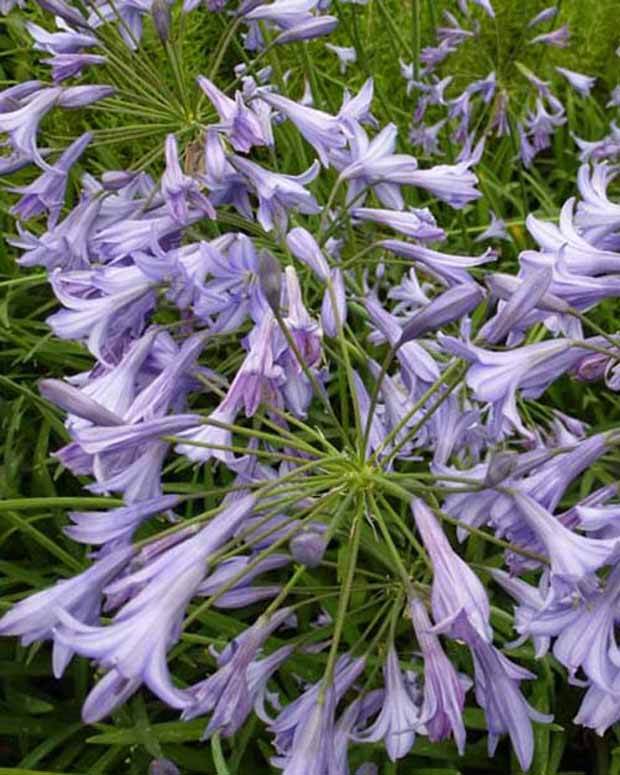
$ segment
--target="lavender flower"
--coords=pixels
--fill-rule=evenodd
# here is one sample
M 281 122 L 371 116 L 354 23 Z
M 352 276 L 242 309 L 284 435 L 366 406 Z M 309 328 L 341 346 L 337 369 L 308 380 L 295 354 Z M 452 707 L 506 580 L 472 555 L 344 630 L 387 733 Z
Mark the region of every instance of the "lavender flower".
M 124 569 L 133 552 L 133 548 L 126 547 L 117 549 L 93 564 L 90 568 L 68 580 L 59 581 L 50 588 L 34 594 L 16 605 L 0 619 L 0 634 L 20 636 L 23 646 L 37 641 L 50 639 L 54 641 L 53 654 L 53 669 L 55 677 L 60 677 L 75 652 L 74 648 L 59 636 L 57 628 L 63 613 L 71 614 L 74 621 L 87 625 L 95 623 L 99 616 L 103 588 Z
M 416 695 L 415 674 L 410 672 L 403 674 L 393 644 L 388 651 L 384 667 L 385 685 L 385 696 L 382 708 L 378 716 L 371 726 L 365 730 L 357 733 L 357 739 L 364 742 L 376 742 L 383 739 L 388 756 L 392 762 L 407 756 L 414 743 L 416 732 L 422 729 L 420 721 L 420 708 Z
M 24 219 L 32 218 L 44 212 L 48 211 L 48 227 L 53 227 L 57 222 L 64 203 L 64 197 L 67 184 L 68 175 L 73 165 L 81 155 L 93 138 L 90 133 L 85 133 L 68 147 L 53 166 L 47 166 L 44 172 L 32 183 L 26 186 L 10 189 L 15 193 L 23 194 L 21 200 L 12 208 L 11 212 Z
M 458 675 L 443 651 L 438 638 L 432 631 L 432 626 L 424 605 L 419 599 L 413 597 L 410 601 L 410 611 L 415 632 L 424 660 L 424 693 L 420 719 L 423 724 L 431 741 L 439 741 L 452 734 L 460 754 L 464 752 L 466 733 L 463 718 L 463 709 L 467 684 L 463 677 Z
M 432 598 L 433 614 L 438 626 L 448 629 L 462 611 L 481 638 L 491 641 L 491 630 L 489 622 L 490 611 L 487 595 L 480 581 L 465 562 L 453 551 L 447 539 L 429 508 L 420 498 L 413 498 L 411 506 L 415 521 L 433 565 L 433 577 Z
M 568 46 L 570 34 L 567 24 L 554 30 L 547 33 L 542 33 L 530 40 L 529 43 L 534 44 L 540 43 L 551 46 L 560 48 L 564 48 Z
M 493 755 L 500 736 L 505 733 L 509 734 L 516 754 L 522 769 L 527 770 L 531 763 L 534 751 L 534 741 L 530 718 L 542 724 L 551 722 L 551 717 L 537 711 L 526 702 L 519 691 L 519 681 L 526 679 L 534 679 L 534 674 L 517 666 L 485 640 L 471 624 L 462 612 L 457 621 L 458 629 L 469 647 L 474 661 L 476 698 L 484 710 L 487 722 L 489 755 Z
M 528 23 L 528 27 L 533 27 L 551 20 L 557 15 L 558 9 L 556 6 L 551 6 L 544 9 L 534 16 Z
M 339 61 L 340 73 L 345 74 L 349 65 L 355 63 L 357 60 L 357 55 L 355 49 L 351 47 L 346 47 L 336 46 L 326 42 L 325 47 L 337 56 Z
M 564 76 L 569 83 L 580 95 L 585 97 L 590 96 L 591 91 L 596 82 L 596 77 L 588 76 L 559 66 L 555 68 L 560 74 Z
M 130 681 L 134 689 L 143 681 L 155 693 L 173 707 L 182 708 L 191 705 L 191 694 L 172 685 L 166 661 L 166 651 L 177 639 L 185 609 L 205 574 L 204 564 L 209 555 L 232 535 L 254 506 L 254 498 L 248 495 L 225 509 L 205 528 L 196 536 L 167 551 L 158 559 L 107 588 L 107 593 L 113 595 L 139 584 L 143 588 L 119 610 L 109 627 L 88 626 L 62 610 L 58 614 L 63 626 L 57 629 L 57 636 L 61 644 L 81 654 L 96 659 L 101 666 L 109 670 L 104 680 L 109 682 Z M 85 703 L 85 720 L 92 723 L 111 711 L 110 705 L 105 705 L 100 709 L 95 708 L 92 698 Z M 93 691 L 101 693 L 101 683 Z M 117 701 L 122 702 L 125 698 L 121 695 Z

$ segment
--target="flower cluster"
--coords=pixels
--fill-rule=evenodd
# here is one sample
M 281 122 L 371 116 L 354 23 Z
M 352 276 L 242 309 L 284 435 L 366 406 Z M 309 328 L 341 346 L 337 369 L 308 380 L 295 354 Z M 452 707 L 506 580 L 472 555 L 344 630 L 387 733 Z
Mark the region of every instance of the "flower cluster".
M 567 123 L 567 111 L 561 96 L 567 84 L 572 94 L 569 99 L 589 98 L 597 78 L 549 63 L 546 48 L 567 48 L 570 44 L 569 25 L 559 23 L 559 4 L 544 9 L 531 18 L 521 29 L 520 46 L 511 43 L 513 50 L 498 57 L 495 67 L 486 76 L 471 81 L 462 89 L 463 77 L 449 68 L 454 56 L 458 51 L 478 46 L 487 26 L 500 25 L 490 2 L 475 3 L 483 9 L 476 14 L 464 0 L 454 11 L 446 10 L 435 32 L 437 43 L 421 50 L 420 66 L 401 60 L 401 72 L 407 83 L 407 93 L 417 95 L 409 138 L 413 145 L 427 154 L 451 155 L 463 148 L 466 153 L 480 139 L 509 137 L 523 165 L 528 169 L 540 153 L 550 148 L 556 130 Z M 610 135 L 602 140 L 591 142 L 574 137 L 580 148 L 582 161 L 615 157 L 618 152 L 617 132 L 612 121 Z M 616 107 L 618 95 L 614 92 L 607 107 Z M 425 119 L 429 113 L 432 117 L 429 124 Z M 449 73 L 442 78 L 443 67 Z M 518 60 L 524 57 L 529 66 Z M 518 59 L 513 57 L 518 48 Z
M 619 340 L 586 315 L 602 301 L 620 296 L 620 206 L 606 196 L 615 168 L 587 163 L 579 170 L 579 200 L 566 201 L 557 224 L 530 215 L 526 225 L 538 249 L 521 252 L 516 275 L 495 271 L 496 251 L 456 256 L 432 211 L 464 210 L 480 196 L 475 168 L 481 157 L 470 136 L 470 96 L 495 105 L 494 126 L 505 132 L 506 108 L 492 76 L 449 104 L 466 148 L 456 163 L 420 168 L 415 157 L 399 151 L 397 127 L 373 116 L 373 79 L 329 113 L 284 92 L 286 81 L 260 63 L 272 45 L 311 39 L 331 31 L 337 21 L 318 0 L 243 1 L 231 14 L 226 2 L 91 2 L 89 15 L 63 0 L 39 0 L 45 24 L 55 14 L 57 30 L 30 23 L 35 48 L 51 56 L 52 84 L 29 81 L 0 92 L 0 129 L 7 137 L 3 174 L 28 166 L 40 172 L 27 186 L 13 186 L 21 266 L 44 268 L 60 308 L 47 319 L 54 336 L 83 344 L 94 359 L 90 371 L 40 382 L 41 395 L 64 411 L 70 442 L 56 453 L 63 467 L 90 480 L 89 493 L 120 496 L 123 504 L 106 510 L 70 512 L 66 535 L 90 548 L 91 564 L 84 572 L 18 602 L 0 620 L 0 634 L 52 643 L 53 673 L 59 678 L 75 654 L 89 658 L 104 673 L 84 702 L 83 717 L 88 724 L 103 719 L 144 686 L 185 719 L 205 716 L 205 737 L 234 735 L 254 710 L 273 735 L 273 765 L 288 775 L 347 775 L 350 745 L 382 742 L 392 762 L 409 754 L 418 735 L 466 749 L 464 706 L 470 692 L 486 717 L 489 751 L 508 733 L 522 769 L 530 766 L 534 748 L 533 724 L 551 721 L 528 702 L 521 684 L 536 675 L 504 654 L 509 647 L 494 630 L 487 582 L 514 597 L 517 644 L 531 643 L 531 662 L 549 652 L 587 689 L 576 722 L 601 732 L 620 717 L 616 696 L 620 673 L 614 629 L 620 614 L 618 496 L 616 485 L 603 486 L 565 509 L 564 495 L 585 470 L 614 451 L 618 432 L 591 433 L 585 424 L 540 401 L 559 379 L 602 381 L 608 390 L 620 390 Z M 139 86 L 134 102 L 152 124 L 153 152 L 141 163 L 103 172 L 91 161 L 99 143 L 118 137 L 93 128 L 60 151 L 38 147 L 44 117 L 53 110 L 97 106 L 130 113 L 131 72 Z M 177 31 L 189 13 L 222 14 L 249 54 L 228 85 L 218 82 L 226 44 L 189 83 L 178 71 Z M 239 632 L 229 644 L 212 636 L 211 669 L 182 684 L 171 672 L 171 650 L 214 607 L 238 612 Z M 437 50 L 424 52 L 424 104 L 442 102 L 445 82 L 432 82 L 434 65 L 472 33 L 451 17 Z M 540 150 L 564 113 L 543 82 L 525 133 Z M 155 33 L 174 76 L 170 101 L 156 92 L 141 38 Z M 472 535 L 503 551 L 493 566 L 469 565 L 461 549 Z M 293 670 L 301 653 L 315 666 L 310 675 L 297 675 L 297 696 L 273 692 L 278 670 Z M 74 206 L 65 208 L 65 191 L 79 158 L 85 168 Z M 281 169 L 286 144 L 299 148 L 297 169 Z M 209 486 L 178 480 L 190 470 L 209 472 Z M 562 27 L 537 42 L 564 45 Z M 106 84 L 66 85 L 75 77 L 103 78 Z M 376 772 L 369 760 L 357 775 Z M 353 56 L 333 46 L 345 64 Z M 162 759 L 157 772 L 175 769 Z

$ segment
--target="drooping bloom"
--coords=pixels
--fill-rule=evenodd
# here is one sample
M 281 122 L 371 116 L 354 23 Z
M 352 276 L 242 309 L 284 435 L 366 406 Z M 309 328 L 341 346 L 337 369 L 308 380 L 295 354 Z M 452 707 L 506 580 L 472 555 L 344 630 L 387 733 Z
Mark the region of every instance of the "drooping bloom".
M 490 609 L 487 594 L 481 582 L 471 569 L 453 550 L 435 517 L 427 505 L 420 498 L 414 498 L 410 504 L 415 521 L 433 566 L 432 606 L 434 618 L 438 627 L 448 629 L 462 611 L 482 639 L 491 641 L 491 628 L 489 623 Z
M 379 714 L 371 726 L 361 732 L 356 733 L 356 739 L 365 742 L 376 742 L 383 739 L 389 759 L 394 762 L 406 756 L 414 745 L 416 732 L 421 730 L 421 715 L 415 674 L 411 672 L 403 673 L 393 644 L 389 649 L 384 666 L 385 688 L 385 695 L 383 704 Z
M 596 82 L 596 78 L 561 67 L 557 66 L 555 69 L 562 75 L 563 75 L 572 87 L 580 94 L 585 97 L 589 96 Z
M 494 754 L 500 736 L 505 733 L 509 734 L 517 757 L 523 770 L 528 770 L 534 754 L 534 738 L 531 723 L 531 719 L 540 723 L 548 723 L 551 719 L 548 715 L 540 713 L 530 706 L 523 697 L 519 689 L 519 681 L 536 678 L 534 674 L 510 661 L 505 656 L 482 637 L 462 612 L 459 616 L 456 625 L 460 635 L 468 644 L 474 661 L 476 702 L 484 709 L 488 731 L 488 744 L 489 756 Z
M 317 214 L 321 209 L 313 195 L 304 187 L 316 178 L 320 168 L 316 161 L 310 168 L 300 175 L 288 175 L 272 172 L 249 160 L 236 155 L 229 157 L 230 164 L 245 177 L 256 194 L 259 201 L 257 219 L 266 232 L 276 228 L 284 234 L 288 221 L 288 211 L 294 209 L 306 214 Z
M 529 42 L 532 44 L 540 43 L 551 46 L 560 48 L 564 48 L 568 46 L 570 35 L 569 29 L 567 25 L 564 25 L 548 33 L 543 33 L 533 38 Z
M 549 555 L 552 575 L 561 583 L 576 583 L 588 575 L 593 573 L 616 557 L 620 549 L 620 543 L 613 539 L 596 539 L 582 536 L 565 527 L 531 497 L 516 490 L 510 494 L 522 516 L 544 545 Z
M 261 617 L 221 654 L 218 661 L 219 671 L 190 689 L 194 701 L 183 711 L 183 718 L 188 719 L 209 713 L 213 714 L 205 732 L 205 739 L 220 729 L 226 737 L 234 734 L 242 725 L 256 702 L 262 702 L 258 695 L 265 689 L 268 678 L 291 653 L 293 648 L 287 646 L 260 661 L 256 660 L 260 649 L 267 639 L 290 615 L 290 609 L 282 609 L 269 618 Z
M 331 152 L 344 147 L 346 143 L 346 139 L 338 118 L 313 108 L 301 105 L 283 96 L 260 90 L 260 98 L 282 113 L 294 124 L 301 134 L 316 151 L 323 166 L 329 166 Z
M 213 126 L 226 134 L 235 150 L 244 153 L 249 152 L 253 146 L 269 145 L 270 137 L 266 136 L 259 117 L 253 110 L 245 105 L 241 93 L 237 92 L 234 100 L 226 95 L 211 81 L 203 76 L 198 76 L 198 84 L 214 106 L 219 116 L 221 124 Z
M 453 287 L 436 297 L 413 316 L 410 320 L 405 323 L 399 343 L 400 345 L 424 335 L 430 331 L 441 327 L 462 318 L 476 308 L 484 298 L 484 291 L 480 286 L 474 283 L 467 283 Z
M 197 182 L 192 178 L 182 172 L 179 162 L 177 142 L 174 135 L 170 134 L 166 137 L 165 153 L 166 157 L 166 168 L 161 182 L 162 192 L 172 216 L 180 225 L 187 225 L 190 220 L 188 204 L 200 210 L 211 218 L 215 218 L 216 214 L 212 205 L 205 195 L 200 192 Z
M 246 496 L 227 507 L 194 537 L 182 542 L 139 570 L 108 586 L 106 592 L 112 596 L 136 589 L 140 590 L 119 611 L 109 626 L 86 625 L 62 610 L 58 613 L 63 626 L 57 629 L 57 637 L 64 646 L 93 659 L 109 671 L 103 681 L 111 682 L 130 682 L 134 690 L 143 682 L 158 696 L 173 707 L 182 708 L 191 705 L 192 697 L 188 691 L 177 688 L 172 684 L 166 659 L 166 652 L 179 637 L 180 627 L 187 605 L 195 593 L 205 574 L 205 562 L 211 553 L 229 539 L 251 510 L 255 501 L 254 496 Z M 108 704 L 99 709 L 87 700 L 85 706 L 88 710 L 85 720 L 91 722 L 100 719 L 112 709 Z M 93 691 L 98 693 L 102 691 L 100 682 Z M 117 701 L 122 702 L 127 698 L 120 695 Z
M 440 741 L 452 734 L 459 751 L 463 755 L 465 745 L 466 733 L 463 717 L 466 684 L 464 676 L 459 676 L 442 649 L 438 636 L 432 632 L 432 625 L 423 602 L 417 598 L 411 598 L 409 607 L 416 637 L 424 659 L 424 693 L 420 719 L 427 731 L 429 739 L 434 742 Z
M 46 167 L 45 171 L 33 182 L 26 186 L 12 188 L 11 192 L 22 194 L 20 201 L 10 209 L 21 219 L 29 219 L 47 211 L 48 215 L 48 227 L 55 226 L 63 206 L 66 187 L 69 173 L 73 165 L 81 155 L 93 138 L 90 133 L 85 133 L 70 145 L 65 150 L 54 165 Z
M 49 588 L 25 598 L 8 611 L 0 620 L 0 634 L 20 636 L 23 645 L 28 645 L 36 641 L 52 639 L 54 643 L 53 650 L 53 669 L 55 677 L 60 677 L 76 650 L 57 636 L 57 629 L 62 611 L 70 614 L 74 620 L 89 626 L 96 623 L 99 617 L 103 590 L 126 566 L 133 553 L 133 547 L 124 547 L 117 549 L 95 563 L 85 571 L 67 580 L 60 581 Z
M 325 47 L 337 56 L 339 61 L 341 74 L 345 73 L 349 65 L 355 63 L 357 60 L 357 56 L 355 48 L 351 47 L 342 47 L 326 42 Z

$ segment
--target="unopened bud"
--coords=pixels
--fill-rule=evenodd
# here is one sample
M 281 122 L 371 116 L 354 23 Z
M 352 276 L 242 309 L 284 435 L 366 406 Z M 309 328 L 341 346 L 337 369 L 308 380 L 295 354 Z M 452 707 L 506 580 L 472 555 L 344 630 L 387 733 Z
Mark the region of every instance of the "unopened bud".
M 169 39 L 171 18 L 170 6 L 169 5 L 168 0 L 153 0 L 151 8 L 151 13 L 155 28 L 160 39 L 163 44 L 167 43 Z
M 327 545 L 326 538 L 320 532 L 311 529 L 302 532 L 293 537 L 290 542 L 289 548 L 294 559 L 301 564 L 311 568 L 319 566 L 323 558 Z
M 280 264 L 273 254 L 266 250 L 262 250 L 259 255 L 259 269 L 258 273 L 260 286 L 264 296 L 268 304 L 275 313 L 279 312 L 281 296 L 281 289 L 282 281 Z
M 161 758 L 152 761 L 149 767 L 149 775 L 180 775 L 180 772 L 174 763 L 167 759 Z

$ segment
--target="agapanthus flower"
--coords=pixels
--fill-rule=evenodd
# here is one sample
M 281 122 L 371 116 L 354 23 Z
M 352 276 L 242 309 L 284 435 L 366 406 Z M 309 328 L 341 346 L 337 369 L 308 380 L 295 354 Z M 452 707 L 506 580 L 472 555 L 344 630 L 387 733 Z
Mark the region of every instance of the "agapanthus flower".
M 93 138 L 90 133 L 86 133 L 69 145 L 52 167 L 47 165 L 43 173 L 32 183 L 26 186 L 10 189 L 14 192 L 22 195 L 20 201 L 12 207 L 12 212 L 21 218 L 26 219 L 36 216 L 44 212 L 48 212 L 48 227 L 55 226 L 64 203 L 65 192 L 69 173 L 73 165 L 81 155 Z
M 396 652 L 393 646 L 388 651 L 384 667 L 385 685 L 385 697 L 380 713 L 370 727 L 356 734 L 357 739 L 364 742 L 384 741 L 387 753 L 391 761 L 396 761 L 406 756 L 414 745 L 416 733 L 424 729 L 420 721 L 420 706 L 415 674 L 410 671 L 403 673 Z
M 260 98 L 284 115 L 294 124 L 301 134 L 316 151 L 323 166 L 328 166 L 330 162 L 329 157 L 331 151 L 345 147 L 346 141 L 338 118 L 313 108 L 300 105 L 286 97 L 265 91 L 260 91 Z
M 437 520 L 427 505 L 420 498 L 414 498 L 410 504 L 416 524 L 433 565 L 433 577 L 432 597 L 433 615 L 438 626 L 448 629 L 462 611 L 481 638 L 491 640 L 491 630 L 489 622 L 490 610 L 487 594 L 479 579 L 451 547 Z
M 529 769 L 534 754 L 534 739 L 531 720 L 546 724 L 552 719 L 549 715 L 538 712 L 524 699 L 519 689 L 520 681 L 536 678 L 534 674 L 510 661 L 502 653 L 480 636 L 479 632 L 471 625 L 465 614 L 461 613 L 457 621 L 459 633 L 469 646 L 474 662 L 476 700 L 484 710 L 487 722 L 488 734 L 488 748 L 490 756 L 494 753 L 500 736 L 505 733 L 509 734 L 520 765 L 525 770 Z
M 424 689 L 420 720 L 423 724 L 431 741 L 440 741 L 452 734 L 460 754 L 464 752 L 466 736 L 463 713 L 467 683 L 464 676 L 459 676 L 442 649 L 438 636 L 432 630 L 432 625 L 424 604 L 417 598 L 411 598 L 410 603 L 410 611 L 416 637 L 424 659 Z
M 4 635 L 15 635 L 20 637 L 23 645 L 28 645 L 36 641 L 50 639 L 54 641 L 53 654 L 53 672 L 56 677 L 60 677 L 75 652 L 74 648 L 59 637 L 57 628 L 61 618 L 61 612 L 70 613 L 73 619 L 86 625 L 95 624 L 99 618 L 102 601 L 103 590 L 126 566 L 133 553 L 133 548 L 125 546 L 116 549 L 94 563 L 91 567 L 70 579 L 59 581 L 54 585 L 47 589 L 32 595 L 19 602 L 0 619 L 0 633 Z
M 568 46 L 570 35 L 569 29 L 567 25 L 564 25 L 548 33 L 542 33 L 528 41 L 532 44 L 540 43 L 551 46 L 560 48 L 564 48 Z
M 357 60 L 356 50 L 351 47 L 341 47 L 330 43 L 326 43 L 325 46 L 328 50 L 335 54 L 338 58 L 339 62 L 340 73 L 344 75 L 349 65 L 355 63 Z
M 528 23 L 528 27 L 533 27 L 551 20 L 555 17 L 558 11 L 557 6 L 549 6 L 541 11 L 532 18 Z
M 589 96 L 596 82 L 596 78 L 561 67 L 557 66 L 556 69 L 560 74 L 564 76 L 569 83 L 577 92 L 583 96 Z
M 194 537 L 169 550 L 151 563 L 107 587 L 107 593 L 113 595 L 124 589 L 140 584 L 139 590 L 118 612 L 110 625 L 101 627 L 85 624 L 61 609 L 59 615 L 62 625 L 57 631 L 58 640 L 66 647 L 97 660 L 108 672 L 103 681 L 131 681 L 135 691 L 142 681 L 161 698 L 174 707 L 180 708 L 189 707 L 193 699 L 189 691 L 175 688 L 171 681 L 166 660 L 166 652 L 179 636 L 179 628 L 187 605 L 205 574 L 205 563 L 210 554 L 229 538 L 254 506 L 254 496 L 247 496 L 227 507 Z M 105 705 L 99 709 L 93 706 L 92 696 L 102 692 L 101 682 L 94 689 L 85 705 L 88 709 L 85 720 L 92 722 L 109 713 L 111 708 Z M 119 695 L 119 702 L 126 698 Z

